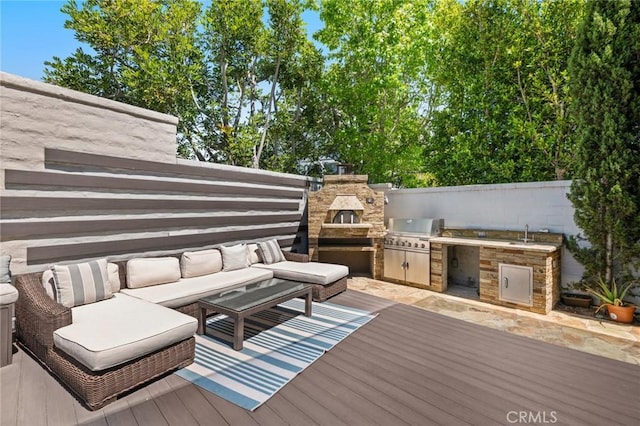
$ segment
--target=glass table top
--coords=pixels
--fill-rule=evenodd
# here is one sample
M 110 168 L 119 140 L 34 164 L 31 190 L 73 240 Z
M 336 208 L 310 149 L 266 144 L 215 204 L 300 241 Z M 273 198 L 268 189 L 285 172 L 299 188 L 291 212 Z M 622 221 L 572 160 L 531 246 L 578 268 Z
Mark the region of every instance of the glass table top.
M 200 301 L 213 305 L 219 306 L 227 309 L 239 312 L 249 309 L 277 298 L 288 295 L 307 288 L 308 284 L 276 278 L 270 279 L 224 291 L 220 293 L 202 298 Z

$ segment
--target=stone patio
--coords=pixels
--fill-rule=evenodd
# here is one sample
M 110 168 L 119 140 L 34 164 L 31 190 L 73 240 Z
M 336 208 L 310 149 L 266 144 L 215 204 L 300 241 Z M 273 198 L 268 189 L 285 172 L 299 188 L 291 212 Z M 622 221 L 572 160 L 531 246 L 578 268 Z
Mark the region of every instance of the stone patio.
M 399 285 L 363 277 L 352 277 L 348 283 L 348 288 L 356 290 L 397 302 L 418 307 L 426 310 L 488 327 L 605 357 L 633 364 L 640 365 L 640 327 L 581 317 L 555 310 L 546 315 L 492 305 L 481 302 L 407 286 Z

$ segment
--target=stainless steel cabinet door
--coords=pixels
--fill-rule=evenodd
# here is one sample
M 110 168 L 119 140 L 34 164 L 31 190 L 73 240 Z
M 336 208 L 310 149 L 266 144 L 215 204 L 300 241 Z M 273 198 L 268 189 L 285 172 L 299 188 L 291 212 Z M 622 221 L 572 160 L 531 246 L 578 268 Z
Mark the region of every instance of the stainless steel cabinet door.
M 530 306 L 532 306 L 533 272 L 533 268 L 524 266 L 504 264 L 499 264 L 499 299 L 503 301 Z
M 427 285 L 430 283 L 430 254 L 422 252 L 408 252 L 406 254 L 406 267 L 405 271 L 406 275 L 406 281 L 412 283 Z
M 405 254 L 403 250 L 384 249 L 384 275 L 386 278 L 390 278 L 398 280 L 405 280 L 405 271 L 403 267 L 405 260 Z

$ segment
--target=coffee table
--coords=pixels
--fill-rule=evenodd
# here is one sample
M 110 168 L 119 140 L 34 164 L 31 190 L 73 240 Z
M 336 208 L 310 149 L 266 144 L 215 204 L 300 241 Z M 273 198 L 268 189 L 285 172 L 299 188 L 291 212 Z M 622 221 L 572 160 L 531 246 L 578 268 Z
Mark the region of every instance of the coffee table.
M 305 296 L 305 316 L 311 316 L 312 310 L 312 285 L 299 282 L 276 278 L 272 278 L 202 298 L 198 302 L 199 311 L 198 316 L 198 334 L 205 334 L 207 316 L 207 311 L 213 311 L 217 314 L 225 314 L 234 320 L 234 329 L 233 350 L 241 350 L 243 346 L 244 334 L 244 318 L 253 314 L 267 309 L 294 298 Z

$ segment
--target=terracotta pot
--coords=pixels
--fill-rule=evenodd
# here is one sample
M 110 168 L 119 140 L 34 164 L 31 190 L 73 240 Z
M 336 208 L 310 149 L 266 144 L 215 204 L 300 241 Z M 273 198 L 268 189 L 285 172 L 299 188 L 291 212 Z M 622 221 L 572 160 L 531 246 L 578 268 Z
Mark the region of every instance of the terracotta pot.
M 615 321 L 628 324 L 633 322 L 635 310 L 635 306 L 615 306 L 608 304 L 607 308 L 610 318 Z
M 588 295 L 576 293 L 565 293 L 561 295 L 563 304 L 569 306 L 582 307 L 587 308 L 591 306 L 592 300 L 592 296 Z

